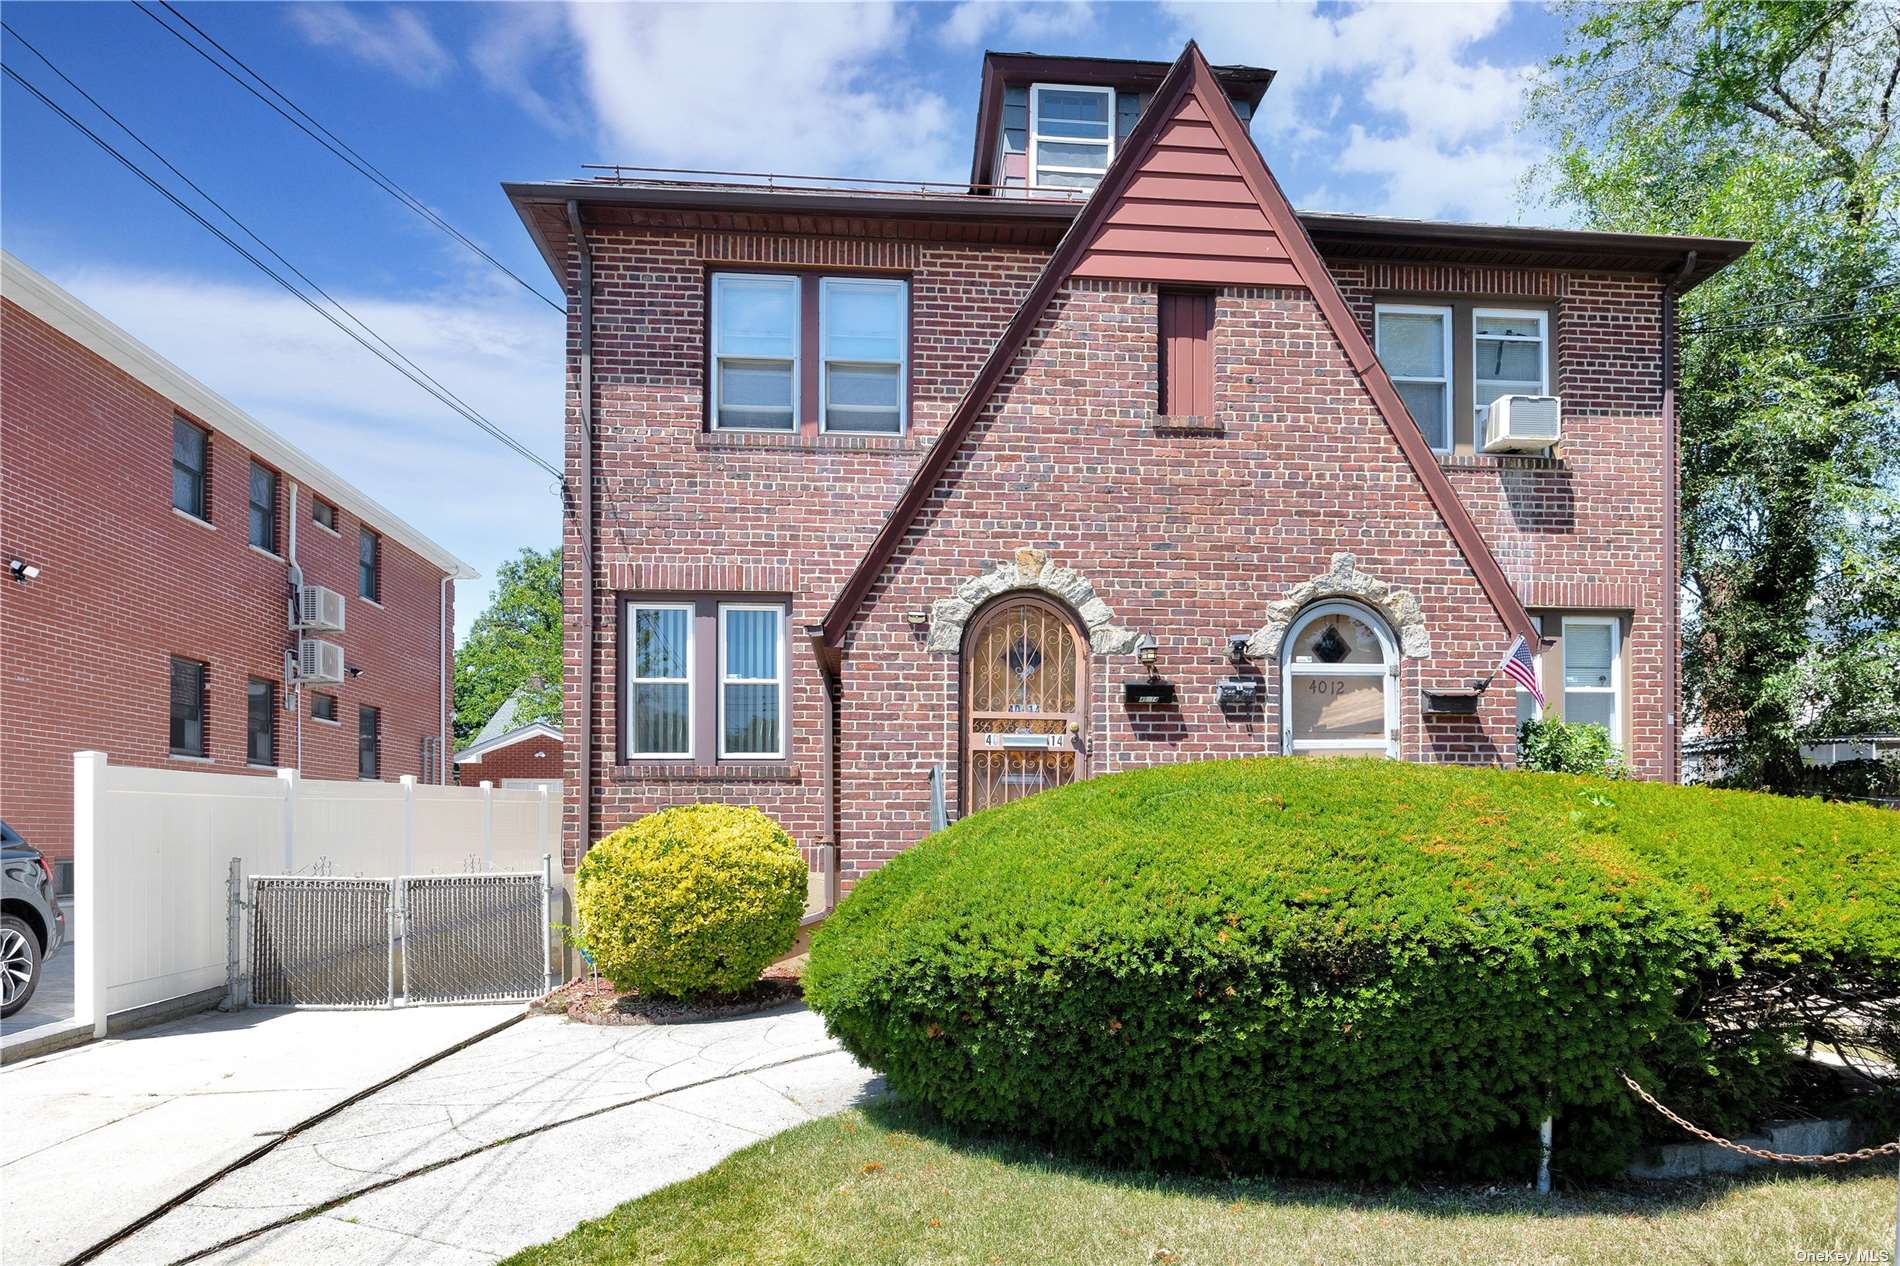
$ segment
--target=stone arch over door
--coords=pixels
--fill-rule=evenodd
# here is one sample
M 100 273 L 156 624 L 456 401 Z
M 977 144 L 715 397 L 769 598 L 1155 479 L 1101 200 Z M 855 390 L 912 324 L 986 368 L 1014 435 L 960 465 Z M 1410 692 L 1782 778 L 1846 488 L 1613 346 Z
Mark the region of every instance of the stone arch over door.
M 1142 635 L 1116 623 L 1113 611 L 1096 593 L 1091 583 L 1075 569 L 1053 565 L 1047 551 L 1026 547 L 984 573 L 962 582 L 953 596 L 936 601 L 931 608 L 927 651 L 953 655 L 962 652 L 967 625 L 982 605 L 1012 589 L 1045 593 L 1073 611 L 1083 626 L 1090 651 L 1096 654 L 1134 654 Z
M 1423 659 L 1431 654 L 1430 636 L 1416 595 L 1359 570 L 1354 554 L 1344 551 L 1333 554 L 1328 571 L 1298 586 L 1267 607 L 1267 622 L 1252 634 L 1245 649 L 1249 658 L 1276 663 L 1288 630 L 1310 604 L 1329 599 L 1342 599 L 1361 603 L 1383 617 L 1397 641 L 1397 650 L 1406 659 Z

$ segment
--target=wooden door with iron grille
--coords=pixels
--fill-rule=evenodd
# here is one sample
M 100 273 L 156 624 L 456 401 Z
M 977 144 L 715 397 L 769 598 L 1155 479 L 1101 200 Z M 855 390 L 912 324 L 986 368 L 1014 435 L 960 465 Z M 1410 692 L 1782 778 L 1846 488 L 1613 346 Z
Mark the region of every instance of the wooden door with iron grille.
M 963 668 L 965 776 L 962 780 L 962 801 L 966 815 L 1086 776 L 1087 652 L 1074 623 L 1056 604 L 1037 596 L 1007 596 L 979 617 L 966 641 Z

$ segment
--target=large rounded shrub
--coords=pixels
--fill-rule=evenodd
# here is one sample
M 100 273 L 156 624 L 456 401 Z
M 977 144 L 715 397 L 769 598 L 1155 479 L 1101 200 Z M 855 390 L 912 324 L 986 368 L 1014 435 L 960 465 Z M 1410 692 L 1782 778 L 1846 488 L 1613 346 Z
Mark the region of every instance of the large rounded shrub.
M 791 838 L 774 820 L 756 808 L 701 804 L 665 809 L 642 818 L 598 841 L 581 860 L 576 879 L 576 903 L 584 944 L 600 971 L 620 989 L 667 997 L 685 997 L 710 991 L 733 992 L 753 984 L 767 965 L 791 948 L 804 908 L 807 868 Z
M 1753 921 L 1786 952 L 1851 941 L 1892 957 L 1900 905 L 1888 883 L 1900 858 L 1892 825 L 1873 812 L 1792 803 L 1829 824 L 1800 836 L 1818 855 L 1746 869 L 1779 873 L 1781 896 L 1813 884 L 1855 889 L 1854 903 L 1803 920 L 1738 876 L 1699 886 L 1686 877 L 1737 862 L 1745 846 L 1721 843 L 1724 821 L 1748 820 L 1757 856 L 1772 856 L 1791 836 L 1771 798 L 1568 777 L 1379 762 L 1271 759 L 1184 764 L 1099 778 L 973 816 L 901 855 L 861 882 L 816 936 L 804 987 L 836 1036 L 898 1091 L 971 1126 L 1024 1133 L 1115 1160 L 1378 1176 L 1444 1171 L 1526 1174 L 1538 1120 L 1553 1109 L 1560 1120 L 1559 1162 L 1572 1173 L 1602 1172 L 1628 1157 L 1636 1119 L 1614 1069 L 1651 1074 L 1644 1060 L 1679 1035 L 1678 992 L 1733 955 L 1718 913 Z M 1826 878 L 1843 858 L 1861 874 Z

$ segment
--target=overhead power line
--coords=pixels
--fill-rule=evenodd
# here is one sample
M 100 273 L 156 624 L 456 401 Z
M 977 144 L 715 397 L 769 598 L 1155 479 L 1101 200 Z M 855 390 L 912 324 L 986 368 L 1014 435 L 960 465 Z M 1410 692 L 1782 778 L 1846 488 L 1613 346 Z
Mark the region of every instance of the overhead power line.
M 561 471 L 411 363 L 338 301 L 325 295 L 334 306 L 364 331 L 360 333 L 309 296 L 181 198 L 10 66 L 0 63 L 0 70 L 115 160 L 301 302 L 457 414 L 558 480 L 565 481 Z M 273 256 L 283 258 L 247 228 L 242 230 Z M 109 112 L 98 108 L 120 128 L 134 135 Z M 146 145 L 146 149 L 175 172 L 176 168 Z M 219 206 L 218 210 L 238 223 L 229 211 Z M 54 72 L 71 82 L 56 66 Z
M 249 65 L 165 0 L 159 0 L 163 8 L 255 81 L 255 86 L 162 18 L 142 0 L 132 2 L 155 23 L 362 176 L 488 263 L 554 310 L 565 315 L 566 305 L 553 299 L 520 276 L 394 180 L 258 73 Z

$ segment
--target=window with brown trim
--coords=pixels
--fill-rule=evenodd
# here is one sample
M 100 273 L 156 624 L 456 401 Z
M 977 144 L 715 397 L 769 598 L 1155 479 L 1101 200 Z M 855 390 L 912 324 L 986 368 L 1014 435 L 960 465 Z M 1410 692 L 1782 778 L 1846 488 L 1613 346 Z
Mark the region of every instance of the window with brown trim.
M 1214 371 L 1213 338 L 1215 299 L 1212 293 L 1163 291 L 1159 296 L 1159 413 L 1166 417 L 1211 417 L 1214 411 Z
M 788 613 L 784 600 L 745 595 L 642 596 L 626 598 L 621 623 L 623 701 L 621 762 L 679 761 L 700 763 L 789 760 L 789 676 Z
M 813 434 L 821 432 L 902 435 L 909 419 L 909 284 L 903 277 L 733 271 L 710 275 L 707 332 L 707 424 L 709 429 Z

